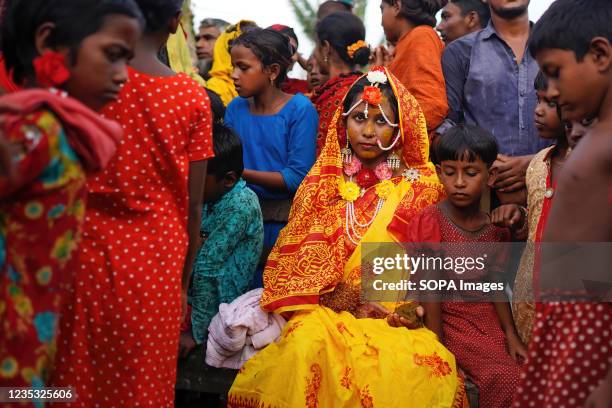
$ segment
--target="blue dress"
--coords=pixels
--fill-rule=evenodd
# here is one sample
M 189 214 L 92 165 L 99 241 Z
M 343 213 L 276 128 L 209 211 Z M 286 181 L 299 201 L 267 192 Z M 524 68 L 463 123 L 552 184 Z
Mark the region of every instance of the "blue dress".
M 255 115 L 251 113 L 248 99 L 237 97 L 228 105 L 225 116 L 225 123 L 238 134 L 243 144 L 244 160 L 245 169 L 270 172 L 280 172 L 288 189 L 286 192 L 272 191 L 257 185 L 248 185 L 262 200 L 284 200 L 292 198 L 301 182 L 315 162 L 318 115 L 310 100 L 301 94 L 295 94 L 279 112 L 273 115 Z M 264 218 L 264 248 L 272 248 L 277 239 L 280 231 L 287 222 L 266 221 Z M 255 287 L 262 287 L 261 269 L 255 277 Z

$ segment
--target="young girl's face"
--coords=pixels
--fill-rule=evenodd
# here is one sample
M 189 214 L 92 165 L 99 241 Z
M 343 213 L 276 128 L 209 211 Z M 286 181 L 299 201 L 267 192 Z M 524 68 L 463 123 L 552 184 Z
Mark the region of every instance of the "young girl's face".
M 135 45 L 140 35 L 140 28 L 137 20 L 123 15 L 108 15 L 99 31 L 83 39 L 78 49 L 75 62 L 69 66 L 70 78 L 65 85 L 65 90 L 73 97 L 79 100 L 92 109 L 99 110 L 110 102 L 117 100 L 122 86 L 128 79 L 127 69 L 128 63 L 132 57 Z
M 312 55 L 307 62 L 307 78 L 308 84 L 310 89 L 314 89 L 322 85 L 327 81 L 327 77 L 322 71 L 314 55 Z
M 397 24 L 397 19 L 398 7 L 390 4 L 383 0 L 382 0 L 380 5 L 381 13 L 381 24 L 383 28 L 385 36 L 387 41 L 394 44 L 398 41 Z
M 355 108 L 347 118 L 346 124 L 351 147 L 354 153 L 362 162 L 365 166 L 374 166 L 384 159 L 391 152 L 386 152 L 380 149 L 377 144 L 378 139 L 383 147 L 387 147 L 391 145 L 400 130 L 389 125 L 378 106 L 368 105 L 368 113 L 367 118 L 365 113 L 366 103 L 363 102 Z M 398 121 L 387 97 L 383 95 L 381 106 L 387 118 L 393 123 L 397 123 Z M 358 94 L 352 103 L 353 104 L 362 98 L 362 94 Z
M 546 91 L 536 91 L 538 102 L 536 106 L 534 119 L 536 128 L 540 138 L 547 139 L 557 139 L 562 132 L 563 128 L 558 114 L 556 102 L 547 97 Z
M 439 178 L 444 187 L 448 200 L 456 207 L 463 208 L 472 206 L 479 203 L 486 186 L 492 182 L 490 170 L 485 162 L 478 158 L 472 162 L 465 160 L 448 160 L 442 161 L 440 165 L 436 166 Z
M 267 87 L 272 86 L 268 74 L 264 71 L 262 63 L 250 49 L 243 46 L 239 45 L 231 48 L 231 56 L 232 64 L 234 68 L 231 77 L 234 83 L 238 95 L 245 98 L 251 97 L 258 94 Z
M 567 138 L 568 146 L 573 149 L 587 132 L 594 127 L 597 122 L 597 118 L 592 119 L 584 119 L 580 121 L 570 121 L 564 123 L 565 129 L 565 133 Z

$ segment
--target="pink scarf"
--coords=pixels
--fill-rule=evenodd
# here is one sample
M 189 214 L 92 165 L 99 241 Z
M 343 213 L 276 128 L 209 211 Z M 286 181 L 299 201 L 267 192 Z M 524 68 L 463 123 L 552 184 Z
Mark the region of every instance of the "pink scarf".
M 103 169 L 112 158 L 122 137 L 122 130 L 119 124 L 104 118 L 75 99 L 58 95 L 47 90 L 37 89 L 28 89 L 0 96 L 0 113 L 4 120 L 4 129 L 8 129 L 23 116 L 43 108 L 48 109 L 58 116 L 63 125 L 67 136 L 68 142 L 78 155 L 85 169 L 92 172 Z

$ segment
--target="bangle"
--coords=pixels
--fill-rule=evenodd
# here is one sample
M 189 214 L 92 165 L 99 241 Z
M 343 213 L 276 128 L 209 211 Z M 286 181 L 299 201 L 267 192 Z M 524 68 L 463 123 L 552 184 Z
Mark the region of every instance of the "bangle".
M 518 206 L 519 209 L 522 214 L 522 216 L 523 222 L 521 227 L 516 230 L 516 233 L 521 233 L 525 231 L 528 227 L 528 209 L 522 206 Z

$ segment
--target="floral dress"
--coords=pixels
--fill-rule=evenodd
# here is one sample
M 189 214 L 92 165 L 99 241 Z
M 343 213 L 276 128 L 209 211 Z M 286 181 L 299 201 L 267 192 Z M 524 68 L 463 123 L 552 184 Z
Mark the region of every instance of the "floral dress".
M 40 110 L 24 116 L 9 129 L 4 130 L 4 135 L 17 151 L 14 160 L 19 178 L 16 183 L 9 184 L 5 179 L 0 178 L 0 386 L 23 387 L 42 387 L 47 379 L 54 348 L 58 316 L 66 287 L 71 277 L 70 270 L 74 270 L 75 252 L 80 236 L 85 207 L 85 173 L 75 152 L 68 143 L 67 136 L 58 118 L 48 110 Z

